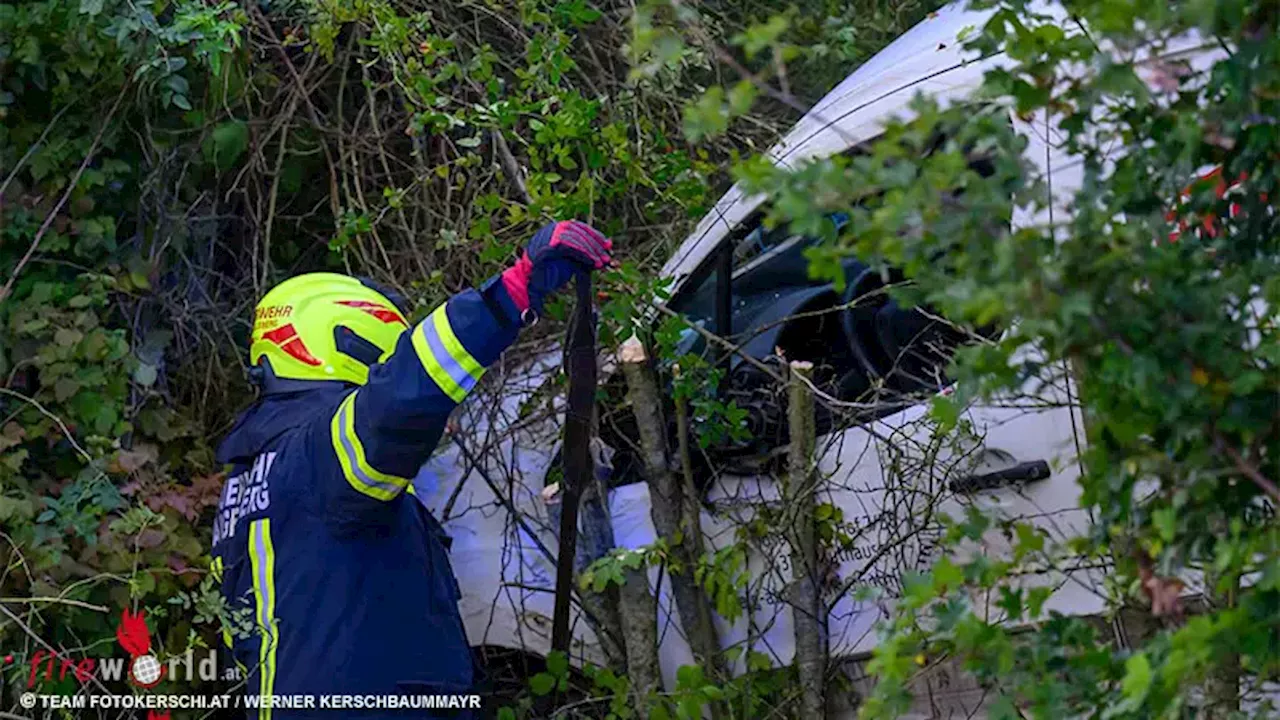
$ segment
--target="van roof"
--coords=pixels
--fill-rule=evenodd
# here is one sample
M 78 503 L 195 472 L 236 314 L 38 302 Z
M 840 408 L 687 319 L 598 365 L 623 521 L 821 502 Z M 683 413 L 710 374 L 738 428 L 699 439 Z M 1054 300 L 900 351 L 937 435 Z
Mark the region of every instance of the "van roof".
M 857 69 L 816 104 L 766 155 L 779 165 L 794 166 L 810 158 L 831 156 L 879 135 L 881 123 L 894 114 L 904 114 L 911 99 L 922 84 L 941 81 L 952 94 L 965 94 L 980 83 L 985 64 L 973 62 L 981 59 L 963 49 L 960 35 L 981 29 L 992 11 L 969 11 L 963 2 L 954 2 L 927 17 Z M 661 275 L 675 279 L 673 290 L 680 286 L 739 223 L 753 213 L 765 199 L 760 196 L 747 196 L 736 183 L 712 208 L 666 263 Z M 929 95 L 939 95 L 938 87 L 931 87 Z

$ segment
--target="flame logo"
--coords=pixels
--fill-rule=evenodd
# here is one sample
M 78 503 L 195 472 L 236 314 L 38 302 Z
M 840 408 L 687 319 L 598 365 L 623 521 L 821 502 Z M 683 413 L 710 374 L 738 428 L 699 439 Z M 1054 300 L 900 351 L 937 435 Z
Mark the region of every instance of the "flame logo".
M 153 710 L 148 710 L 147 720 L 170 720 L 170 712 L 167 710 L 160 712 Z
M 145 622 L 145 611 L 140 611 L 134 616 L 127 608 L 122 610 L 121 619 L 116 631 L 116 636 L 122 648 L 132 656 L 138 656 L 148 654 L 150 649 L 150 640 L 149 631 Z
M 145 610 L 132 615 L 127 608 L 122 610 L 120 623 L 116 631 L 116 636 L 121 646 L 131 657 L 129 677 L 134 684 L 147 689 L 159 683 L 163 675 L 159 660 L 150 654 L 151 641 L 145 618 Z

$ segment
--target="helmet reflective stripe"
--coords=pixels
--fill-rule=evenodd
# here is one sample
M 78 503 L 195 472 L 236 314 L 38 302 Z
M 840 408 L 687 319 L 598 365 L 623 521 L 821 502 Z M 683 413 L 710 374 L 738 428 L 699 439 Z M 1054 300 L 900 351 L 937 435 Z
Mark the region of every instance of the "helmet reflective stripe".
M 297 337 L 297 332 L 292 324 L 288 324 L 269 332 L 263 333 L 262 338 L 279 346 L 287 353 L 300 361 L 312 366 L 319 366 L 323 363 L 310 353 L 301 339 Z
M 422 322 L 413 334 L 413 344 L 423 368 L 441 390 L 456 403 L 460 403 L 483 375 L 485 370 L 470 354 L 457 338 L 448 320 L 446 305 L 440 305 L 426 321 Z
M 380 304 L 366 301 L 338 301 L 339 305 L 356 308 L 376 318 L 385 323 L 390 323 L 397 322 L 407 327 L 409 325 L 405 320 L 396 310 Z
M 331 437 L 334 449 L 348 482 L 355 490 L 375 499 L 386 501 L 392 500 L 409 486 L 411 480 L 378 471 L 370 466 L 363 446 L 355 430 L 354 408 L 357 391 L 349 394 L 340 405 L 331 422 Z

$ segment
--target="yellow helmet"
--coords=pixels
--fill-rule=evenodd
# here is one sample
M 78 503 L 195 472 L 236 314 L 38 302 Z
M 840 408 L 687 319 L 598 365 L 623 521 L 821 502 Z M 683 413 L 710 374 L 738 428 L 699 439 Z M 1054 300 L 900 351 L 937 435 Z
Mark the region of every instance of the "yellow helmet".
M 370 366 L 384 361 L 393 351 L 399 337 L 408 327 L 404 309 L 389 296 L 395 294 L 377 287 L 371 282 L 335 273 L 312 273 L 294 277 L 275 286 L 262 298 L 255 310 L 249 361 L 255 376 L 267 393 L 297 389 L 297 384 L 286 381 L 339 381 L 364 385 L 367 381 Z

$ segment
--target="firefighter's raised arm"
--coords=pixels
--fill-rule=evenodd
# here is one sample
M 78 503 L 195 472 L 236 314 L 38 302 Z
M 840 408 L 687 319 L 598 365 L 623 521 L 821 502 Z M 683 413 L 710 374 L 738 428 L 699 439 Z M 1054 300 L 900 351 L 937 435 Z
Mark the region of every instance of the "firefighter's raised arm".
M 346 486 L 338 489 L 329 502 L 382 503 L 392 500 L 407 490 L 414 476 L 438 443 L 450 413 L 470 393 L 488 368 L 515 339 L 520 327 L 542 310 L 543 297 L 567 283 L 575 273 L 600 269 L 609 263 L 610 240 L 586 224 L 569 221 L 548 224 L 537 232 L 519 261 L 478 290 L 466 290 L 439 306 L 414 327 L 400 335 L 389 358 L 370 369 L 366 383 L 344 398 L 328 421 L 328 437 Z

